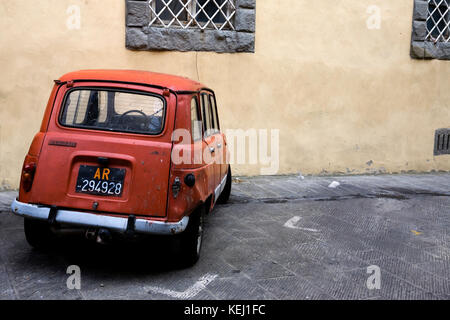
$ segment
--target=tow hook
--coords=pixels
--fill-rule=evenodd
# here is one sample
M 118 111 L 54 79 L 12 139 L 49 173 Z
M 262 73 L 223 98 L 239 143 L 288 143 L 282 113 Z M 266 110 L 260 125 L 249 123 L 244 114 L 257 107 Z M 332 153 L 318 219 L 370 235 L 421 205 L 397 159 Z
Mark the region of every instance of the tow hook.
M 107 244 L 107 243 L 111 242 L 112 238 L 112 236 L 111 232 L 107 229 L 102 228 L 100 229 L 99 229 L 97 237 L 97 243 L 103 244 Z
M 181 188 L 181 182 L 179 177 L 176 177 L 172 186 L 173 197 L 176 198 L 177 198 L 179 192 Z
M 94 229 L 91 228 L 86 231 L 85 236 L 87 240 L 95 240 L 97 237 L 97 231 L 98 230 Z
M 111 232 L 107 229 L 103 228 L 97 229 L 93 228 L 89 228 L 86 232 L 85 235 L 86 239 L 91 240 L 89 241 L 94 241 L 100 244 L 106 244 L 112 241 L 112 236 Z

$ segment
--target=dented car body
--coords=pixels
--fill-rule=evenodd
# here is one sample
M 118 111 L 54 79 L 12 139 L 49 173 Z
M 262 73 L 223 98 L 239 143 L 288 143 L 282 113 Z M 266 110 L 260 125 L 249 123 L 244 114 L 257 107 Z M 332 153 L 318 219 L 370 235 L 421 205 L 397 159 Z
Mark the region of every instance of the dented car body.
M 217 202 L 227 202 L 231 187 L 231 171 L 227 161 L 227 145 L 225 135 L 221 134 L 214 92 L 197 82 L 185 78 L 142 71 L 108 70 L 87 70 L 67 74 L 56 81 L 49 99 L 40 130 L 35 136 L 24 161 L 18 199 L 13 202 L 12 207 L 14 213 L 25 217 L 25 234 L 31 245 L 38 247 L 51 242 L 51 230 L 68 226 L 82 228 L 105 239 L 114 234 L 144 234 L 179 235 L 182 249 L 190 263 L 196 262 L 200 251 L 203 221 L 203 215 L 211 211 Z

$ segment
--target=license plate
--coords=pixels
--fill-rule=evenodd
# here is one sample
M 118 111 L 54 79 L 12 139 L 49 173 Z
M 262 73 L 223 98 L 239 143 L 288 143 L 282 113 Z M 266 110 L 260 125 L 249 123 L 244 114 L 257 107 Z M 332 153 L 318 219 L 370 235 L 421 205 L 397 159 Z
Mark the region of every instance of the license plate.
M 126 170 L 117 168 L 108 168 L 93 166 L 81 165 L 79 170 L 76 188 L 76 193 L 82 193 L 105 196 L 111 196 L 120 197 L 123 192 L 125 174 Z

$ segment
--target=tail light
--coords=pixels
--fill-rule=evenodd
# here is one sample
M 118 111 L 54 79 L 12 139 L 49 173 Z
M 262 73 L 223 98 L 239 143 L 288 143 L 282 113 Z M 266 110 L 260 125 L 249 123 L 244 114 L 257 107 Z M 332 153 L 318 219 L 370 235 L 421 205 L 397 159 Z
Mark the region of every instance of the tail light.
M 24 190 L 24 191 L 29 192 L 31 189 L 33 182 L 36 169 L 36 163 L 34 162 L 29 162 L 31 163 L 26 163 L 23 168 L 22 177 L 22 186 Z

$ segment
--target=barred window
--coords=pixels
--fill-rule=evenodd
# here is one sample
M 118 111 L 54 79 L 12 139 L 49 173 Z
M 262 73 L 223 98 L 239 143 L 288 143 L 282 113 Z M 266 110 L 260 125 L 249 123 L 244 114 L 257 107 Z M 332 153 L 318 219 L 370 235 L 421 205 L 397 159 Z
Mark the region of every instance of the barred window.
M 207 28 L 219 30 L 235 30 L 234 23 L 234 18 L 236 11 L 236 0 L 149 0 L 151 19 L 149 25 L 160 26 L 167 28 L 173 27 L 186 29 L 187 28 L 198 28 L 203 30 Z
M 426 22 L 427 24 L 427 40 L 435 42 L 450 42 L 450 0 L 428 0 L 428 17 Z
M 414 6 L 410 54 L 412 58 L 421 59 L 433 59 L 450 60 L 450 0 L 414 0 Z

